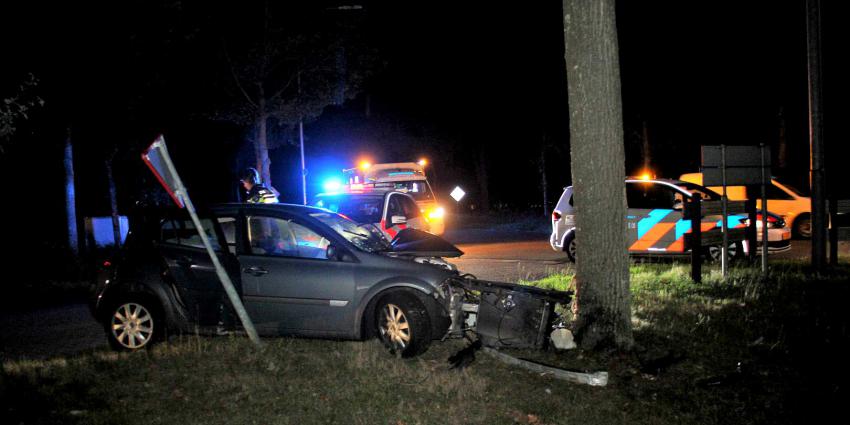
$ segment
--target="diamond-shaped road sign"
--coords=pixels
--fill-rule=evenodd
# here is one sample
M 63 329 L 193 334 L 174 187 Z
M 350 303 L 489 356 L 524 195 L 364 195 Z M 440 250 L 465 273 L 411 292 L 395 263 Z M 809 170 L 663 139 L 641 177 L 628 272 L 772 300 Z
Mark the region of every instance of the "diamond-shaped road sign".
M 458 202 L 465 196 L 465 192 L 458 186 L 450 193 L 450 196 Z

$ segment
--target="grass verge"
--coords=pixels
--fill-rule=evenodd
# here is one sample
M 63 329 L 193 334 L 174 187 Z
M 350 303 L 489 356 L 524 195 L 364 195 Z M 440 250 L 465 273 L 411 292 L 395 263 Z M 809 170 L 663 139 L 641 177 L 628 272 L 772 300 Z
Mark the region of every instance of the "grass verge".
M 516 351 L 511 354 L 550 365 L 583 371 L 606 370 L 611 374 L 608 387 L 596 388 L 566 383 L 501 364 L 483 353 L 465 370 L 449 370 L 446 359 L 464 345 L 462 341 L 437 342 L 421 357 L 405 360 L 390 357 L 376 341 L 350 342 L 280 338 L 267 340 L 267 348 L 257 351 L 246 339 L 231 337 L 209 338 L 186 336 L 141 353 L 123 354 L 100 352 L 42 361 L 7 361 L 0 375 L 0 415 L 5 423 L 82 423 L 87 424 L 230 423 L 475 424 L 603 424 L 624 423 L 763 424 L 812 422 L 832 412 L 846 397 L 848 320 L 844 312 L 850 272 L 846 266 L 827 276 L 812 276 L 805 265 L 778 262 L 765 280 L 753 269 L 735 268 L 725 281 L 710 269 L 703 284 L 690 282 L 686 265 L 640 264 L 632 266 L 633 317 L 637 349 L 631 353 L 554 352 Z M 571 275 L 556 275 L 531 284 L 560 289 L 569 288 Z

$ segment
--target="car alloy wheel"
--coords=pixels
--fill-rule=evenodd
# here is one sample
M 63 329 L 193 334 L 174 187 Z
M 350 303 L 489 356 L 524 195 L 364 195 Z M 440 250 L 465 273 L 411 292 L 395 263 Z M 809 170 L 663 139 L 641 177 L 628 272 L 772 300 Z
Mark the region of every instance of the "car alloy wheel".
M 376 333 L 387 348 L 391 353 L 401 357 L 413 357 L 426 351 L 431 341 L 431 322 L 428 312 L 423 303 L 416 295 L 405 291 L 398 291 L 386 295 L 377 304 L 375 314 Z
M 799 218 L 795 222 L 795 227 L 794 229 L 797 237 L 804 239 L 810 239 L 812 236 L 812 224 L 810 216 L 804 216 Z
M 388 303 L 384 305 L 381 313 L 382 317 L 379 329 L 382 339 L 389 342 L 397 351 L 403 352 L 411 342 L 411 333 L 410 324 L 402 309 L 396 305 Z
M 110 321 L 110 329 L 112 338 L 121 348 L 129 350 L 136 350 L 141 349 L 149 345 L 153 339 L 155 330 L 155 326 L 158 326 L 151 311 L 141 304 L 133 302 L 128 302 L 118 306 L 115 310 Z
M 718 245 L 708 246 L 708 256 L 711 262 L 720 262 L 722 255 L 722 247 Z M 728 258 L 731 260 L 739 257 L 739 243 L 730 243 L 727 250 Z

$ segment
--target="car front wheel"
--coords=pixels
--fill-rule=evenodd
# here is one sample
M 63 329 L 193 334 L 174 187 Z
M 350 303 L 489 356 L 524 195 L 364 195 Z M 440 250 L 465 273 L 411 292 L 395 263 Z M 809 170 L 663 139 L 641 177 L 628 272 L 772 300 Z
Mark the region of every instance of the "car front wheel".
M 376 332 L 384 345 L 393 354 L 403 357 L 411 357 L 425 352 L 430 344 L 431 340 L 431 324 L 426 308 L 415 296 L 401 292 L 385 295 L 377 305 L 375 321 L 377 327 Z
M 107 338 L 111 347 L 116 350 L 123 351 L 135 351 L 148 348 L 159 340 L 164 331 L 164 323 L 155 303 L 145 300 L 133 299 L 117 303 L 111 310 L 108 319 L 105 323 Z

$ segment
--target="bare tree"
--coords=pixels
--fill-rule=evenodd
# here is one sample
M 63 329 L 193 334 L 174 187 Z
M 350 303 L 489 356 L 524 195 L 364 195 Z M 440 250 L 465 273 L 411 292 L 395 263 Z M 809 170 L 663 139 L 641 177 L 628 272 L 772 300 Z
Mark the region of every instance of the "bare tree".
M 373 69 L 375 55 L 350 28 L 331 27 L 299 29 L 299 26 L 276 27 L 267 4 L 260 35 L 251 41 L 243 39 L 231 42 L 222 39 L 222 50 L 233 84 L 233 93 L 238 100 L 227 110 L 219 114 L 219 118 L 249 126 L 252 130 L 250 140 L 254 147 L 256 167 L 267 184 L 271 184 L 269 150 L 287 142 L 286 138 L 269 139 L 274 129 L 291 129 L 300 123 L 318 117 L 327 106 L 341 103 L 354 97 L 362 88 L 365 78 Z
M 626 211 L 624 177 L 624 138 L 614 0 L 563 0 L 566 69 L 568 82 L 572 174 L 576 209 L 577 250 L 575 310 L 577 314 L 575 330 L 582 346 L 587 349 L 607 346 L 629 350 L 633 343 L 631 323 L 628 258 L 624 218 Z

